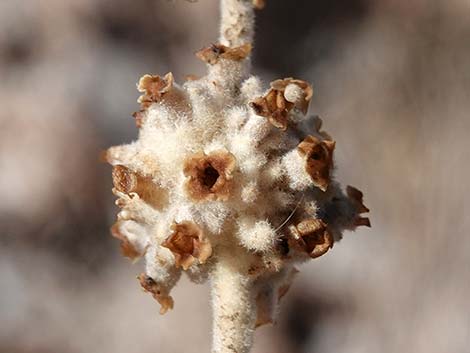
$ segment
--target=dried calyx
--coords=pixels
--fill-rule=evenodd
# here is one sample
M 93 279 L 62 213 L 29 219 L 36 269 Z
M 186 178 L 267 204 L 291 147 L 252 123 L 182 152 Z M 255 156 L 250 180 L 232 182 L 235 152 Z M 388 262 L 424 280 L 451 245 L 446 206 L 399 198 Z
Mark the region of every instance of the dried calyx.
M 292 109 L 296 106 L 303 114 L 307 114 L 308 106 L 313 94 L 313 90 L 310 84 L 304 81 L 290 78 L 279 80 L 271 82 L 271 89 L 263 96 L 255 99 L 251 104 L 251 106 L 257 114 L 268 119 L 271 124 L 277 128 L 285 131 L 288 127 L 289 115 Z
M 236 47 L 231 48 L 221 44 L 213 44 L 208 47 L 202 49 L 196 52 L 196 56 L 203 61 L 211 65 L 218 63 L 222 59 L 234 61 L 240 61 L 248 57 L 252 49 L 251 44 L 246 44 Z
M 197 259 L 200 264 L 205 263 L 212 253 L 212 248 L 209 240 L 204 235 L 202 230 L 195 224 L 189 221 L 185 221 L 179 224 L 176 223 L 171 226 L 172 233 L 162 244 L 162 246 L 168 248 L 173 254 L 175 258 L 175 263 L 176 267 L 181 267 L 186 271 Z
M 335 142 L 328 140 L 321 140 L 314 136 L 308 135 L 298 146 L 298 151 L 305 160 L 305 167 L 306 171 L 310 176 L 315 186 L 319 188 L 323 191 L 326 191 L 330 181 L 330 173 L 333 166 L 333 153 L 335 146 Z
M 234 156 L 230 153 L 223 151 L 218 151 L 206 155 L 202 152 L 196 154 L 189 157 L 185 162 L 183 172 L 188 179 L 186 183 L 186 189 L 189 196 L 195 201 L 212 200 L 227 200 L 230 195 L 232 184 L 233 173 L 236 164 Z

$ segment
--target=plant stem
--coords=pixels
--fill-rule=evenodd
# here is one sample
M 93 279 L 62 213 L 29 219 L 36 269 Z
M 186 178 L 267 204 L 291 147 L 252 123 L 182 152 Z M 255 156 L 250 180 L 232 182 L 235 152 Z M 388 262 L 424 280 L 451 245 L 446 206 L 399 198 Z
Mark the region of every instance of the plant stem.
M 238 46 L 253 42 L 254 28 L 254 10 L 251 0 L 221 0 L 221 13 L 220 36 L 220 43 L 230 47 Z
M 256 310 L 252 287 L 253 285 L 252 280 L 245 275 L 243 269 L 240 268 L 244 262 L 235 254 L 223 250 L 218 255 L 218 261 L 215 265 L 212 275 L 213 338 L 212 353 L 248 353 L 252 345 L 256 318 Z

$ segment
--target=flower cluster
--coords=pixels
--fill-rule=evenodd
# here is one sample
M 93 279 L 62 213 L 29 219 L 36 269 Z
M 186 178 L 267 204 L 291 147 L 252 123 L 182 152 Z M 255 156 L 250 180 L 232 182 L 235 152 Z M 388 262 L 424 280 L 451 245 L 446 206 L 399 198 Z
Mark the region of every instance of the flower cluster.
M 130 144 L 109 148 L 106 156 L 113 169 L 114 192 L 120 212 L 111 233 L 121 241 L 123 254 L 133 259 L 144 256 L 146 261 L 145 273 L 139 276 L 142 287 L 160 303 L 162 313 L 174 307 L 170 292 L 183 272 L 197 284 L 211 278 L 214 310 L 214 352 L 227 352 L 234 347 L 236 352 L 247 352 L 251 344 L 252 330 L 257 326 L 275 321 L 276 305 L 287 291 L 296 272 L 295 264 L 324 255 L 341 237 L 344 229 L 352 230 L 361 225 L 370 226 L 369 220 L 361 215 L 369 210 L 364 206 L 362 192 L 349 186 L 345 193 L 334 179 L 333 156 L 335 141 L 321 129 L 321 119 L 306 114 L 314 91 L 307 81 L 291 78 L 275 80 L 265 92 L 258 77 L 249 74 L 251 44 L 236 42 L 242 35 L 232 33 L 251 22 L 252 3 L 248 1 L 226 0 L 222 9 L 232 16 L 235 9 L 248 17 L 235 17 L 221 42 L 200 50 L 196 55 L 208 64 L 208 74 L 200 79 L 193 78 L 179 86 L 172 75 L 144 75 L 138 83 L 140 110 L 134 114 L 139 131 L 139 138 Z M 255 1 L 260 6 L 265 2 Z

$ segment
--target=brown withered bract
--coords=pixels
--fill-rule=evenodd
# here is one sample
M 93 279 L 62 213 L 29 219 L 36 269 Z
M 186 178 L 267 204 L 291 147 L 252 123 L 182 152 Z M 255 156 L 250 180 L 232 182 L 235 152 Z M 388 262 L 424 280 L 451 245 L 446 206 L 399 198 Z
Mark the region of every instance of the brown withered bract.
M 170 72 L 163 77 L 156 75 L 149 75 L 147 74 L 140 78 L 137 88 L 139 92 L 144 93 L 139 97 L 138 102 L 141 103 L 141 108 L 144 109 L 148 108 L 151 104 L 160 101 L 162 97 L 172 89 L 174 82 L 173 74 Z
M 352 200 L 356 205 L 358 214 L 367 213 L 370 211 L 364 204 L 363 201 L 363 194 L 361 191 L 354 187 L 348 185 L 346 188 L 346 192 L 350 200 Z M 371 227 L 370 221 L 368 217 L 362 217 L 358 215 L 355 219 L 354 221 L 354 225 L 355 227 L 360 226 L 364 226 Z
M 211 200 L 227 200 L 230 195 L 232 184 L 232 174 L 236 165 L 235 157 L 231 153 L 224 151 L 217 151 L 206 155 L 202 152 L 196 154 L 188 158 L 185 162 L 183 171 L 185 176 L 189 178 L 186 183 L 186 189 L 189 195 L 196 201 Z
M 240 61 L 246 58 L 250 53 L 252 48 L 251 44 L 248 43 L 243 45 L 236 47 L 231 48 L 221 44 L 212 44 L 211 46 L 204 48 L 200 50 L 195 53 L 198 58 L 207 63 L 212 65 L 217 63 L 220 59 L 224 59 L 236 61 Z
M 185 271 L 194 263 L 196 259 L 201 263 L 203 263 L 209 258 L 212 253 L 212 248 L 210 242 L 204 235 L 200 227 L 190 221 L 185 221 L 180 223 L 175 223 L 171 225 L 171 229 L 173 232 L 162 244 L 162 246 L 168 248 L 173 254 L 175 258 L 175 264 L 177 267 L 181 266 Z
M 167 291 L 163 290 L 152 278 L 148 276 L 145 273 L 141 273 L 137 278 L 145 292 L 149 292 L 158 302 L 161 306 L 160 310 L 160 314 L 165 314 L 168 310 L 173 309 L 174 303 L 172 297 L 168 295 Z
M 314 136 L 308 135 L 298 146 L 298 151 L 305 159 L 305 167 L 307 172 L 310 176 L 314 184 L 323 191 L 326 191 L 330 181 L 330 174 L 333 164 L 333 153 L 335 146 L 335 142 L 330 140 L 321 140 Z
M 316 258 L 326 253 L 333 245 L 334 240 L 328 229 L 327 225 L 322 220 L 313 218 L 302 221 L 296 225 L 289 228 L 294 237 L 291 241 L 298 247 L 307 253 L 312 258 Z
M 121 225 L 120 221 L 117 221 L 111 228 L 111 232 L 112 236 L 120 240 L 121 242 L 120 246 L 122 255 L 132 260 L 134 260 L 142 256 L 142 253 L 141 253 L 136 249 L 135 248 L 129 240 L 120 230 L 120 225 Z

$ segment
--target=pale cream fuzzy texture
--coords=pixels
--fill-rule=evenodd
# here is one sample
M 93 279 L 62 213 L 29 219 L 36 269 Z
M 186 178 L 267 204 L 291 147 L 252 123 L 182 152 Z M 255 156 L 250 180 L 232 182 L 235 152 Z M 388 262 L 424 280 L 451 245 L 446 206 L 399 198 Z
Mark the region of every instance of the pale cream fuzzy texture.
M 114 190 L 123 205 L 118 217 L 119 230 L 140 254 L 145 254 L 146 274 L 168 293 L 178 280 L 182 272 L 181 267 L 175 266 L 175 254 L 162 244 L 172 234 L 171 225 L 189 221 L 198 227 L 211 246 L 211 255 L 203 264 L 197 257 L 186 272 L 190 279 L 199 283 L 211 278 L 214 322 L 213 353 L 248 352 L 252 344 L 258 305 L 262 321 L 274 322 L 280 288 L 290 282 L 293 265 L 308 259 L 308 254 L 297 256 L 298 250 L 285 249 L 289 235 L 288 228 L 303 219 L 320 218 L 329 222 L 334 238 L 340 240 L 343 229 L 353 229 L 359 207 L 345 195 L 338 184 L 331 180 L 326 192 L 317 189 L 306 169 L 306 157 L 299 152 L 298 145 L 308 134 L 323 139 L 315 119 L 306 119 L 296 108 L 290 112 L 287 132 L 274 127 L 266 117 L 258 116 L 250 103 L 263 94 L 260 79 L 249 75 L 250 57 L 243 60 L 220 59 L 216 64 L 208 65 L 209 75 L 173 88 L 177 94 L 170 94 L 169 99 L 162 97 L 143 111 L 138 140 L 129 144 L 110 148 L 107 153 L 107 160 L 114 166 L 124 166 L 141 177 L 150 178 L 158 202 L 149 204 L 137 192 L 125 193 Z M 195 155 L 234 161 L 227 172 L 228 195 L 196 199 L 188 193 L 190 178 L 184 170 Z M 253 12 L 251 0 L 222 0 L 221 43 L 232 47 L 250 42 L 253 34 Z M 300 86 L 289 84 L 284 93 L 285 100 L 295 103 L 304 97 Z M 223 176 L 218 171 L 217 182 Z

